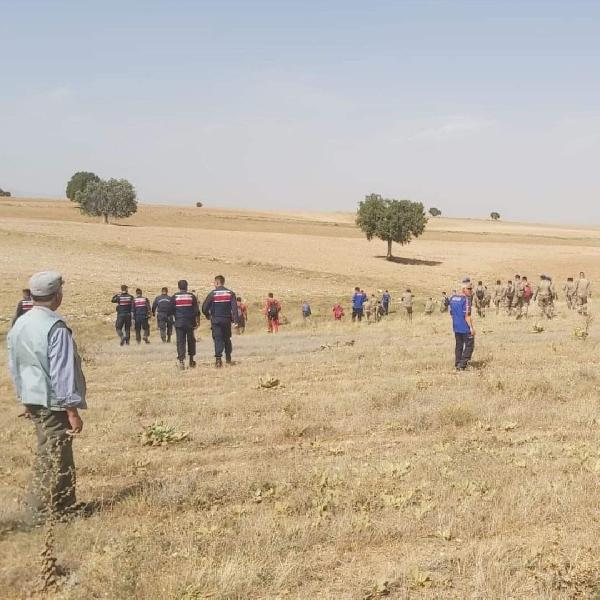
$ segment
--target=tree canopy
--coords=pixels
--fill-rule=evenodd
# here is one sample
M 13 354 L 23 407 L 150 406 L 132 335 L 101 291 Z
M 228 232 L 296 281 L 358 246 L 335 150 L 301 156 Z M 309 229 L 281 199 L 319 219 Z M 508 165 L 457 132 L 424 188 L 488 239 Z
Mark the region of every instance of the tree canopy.
M 432 217 L 434 217 L 441 216 L 442 212 L 441 210 L 435 207 L 431 207 L 428 212 L 429 212 Z
M 77 192 L 75 201 L 79 203 L 83 213 L 92 216 L 104 216 L 104 222 L 108 223 L 109 217 L 118 218 L 126 218 L 137 212 L 137 199 L 135 190 L 132 184 L 124 179 L 110 179 L 106 181 L 100 180 L 88 182 L 83 190 Z
M 427 219 L 422 203 L 406 200 L 384 199 L 378 194 L 371 194 L 366 196 L 364 200 L 360 202 L 357 212 L 356 223 L 365 234 L 369 241 L 376 237 L 387 242 L 387 259 L 392 259 L 392 243 L 396 242 L 402 245 L 410 243 L 413 237 L 419 237 L 425 229 Z
M 69 181 L 66 188 L 66 194 L 69 200 L 77 202 L 77 192 L 83 191 L 90 182 L 96 182 L 101 180 L 95 173 L 82 171 L 74 174 Z
M 490 214 L 490 218 L 495 221 L 499 220 L 501 217 L 501 215 L 497 212 L 491 212 Z

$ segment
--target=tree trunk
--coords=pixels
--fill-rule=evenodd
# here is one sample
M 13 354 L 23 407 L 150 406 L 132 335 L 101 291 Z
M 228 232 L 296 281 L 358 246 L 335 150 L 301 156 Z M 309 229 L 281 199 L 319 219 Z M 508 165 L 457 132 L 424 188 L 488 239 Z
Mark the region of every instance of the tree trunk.
M 104 223 L 107 224 L 109 223 L 109 218 L 108 220 L 109 215 L 106 213 L 103 215 L 104 219 Z
M 387 260 L 391 260 L 393 256 L 392 255 L 392 240 L 387 240 L 387 254 L 386 256 Z

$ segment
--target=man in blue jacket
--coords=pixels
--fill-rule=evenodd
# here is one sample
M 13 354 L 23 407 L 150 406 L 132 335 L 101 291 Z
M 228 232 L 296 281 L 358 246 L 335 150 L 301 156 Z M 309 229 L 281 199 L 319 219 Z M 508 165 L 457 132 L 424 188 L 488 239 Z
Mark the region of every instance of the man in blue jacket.
M 363 316 L 363 305 L 365 301 L 365 295 L 361 291 L 359 287 L 355 287 L 354 293 L 352 297 L 352 320 L 353 322 L 357 320 L 360 322 Z
M 471 312 L 472 310 L 472 283 L 468 280 L 464 280 L 462 286 L 462 294 L 455 294 L 450 298 L 449 309 L 452 320 L 455 337 L 455 368 L 462 371 L 466 369 L 474 351 L 474 341 L 475 331 L 473 325 Z
M 202 305 L 202 312 L 206 318 L 211 321 L 211 327 L 215 351 L 215 364 L 216 368 L 222 368 L 222 356 L 225 351 L 226 364 L 232 364 L 232 345 L 231 338 L 232 330 L 232 322 L 237 326 L 238 320 L 238 311 L 236 294 L 225 286 L 225 278 L 221 275 L 217 275 L 214 281 L 214 289 L 207 296 Z

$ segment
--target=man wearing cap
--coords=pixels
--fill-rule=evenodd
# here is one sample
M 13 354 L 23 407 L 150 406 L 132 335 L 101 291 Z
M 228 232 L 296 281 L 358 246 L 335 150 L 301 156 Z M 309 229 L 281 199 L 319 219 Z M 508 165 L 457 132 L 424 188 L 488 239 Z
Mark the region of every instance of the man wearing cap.
M 214 280 L 214 289 L 207 296 L 202 305 L 202 312 L 205 317 L 211 321 L 212 336 L 214 341 L 215 355 L 215 364 L 216 368 L 222 368 L 222 358 L 224 352 L 227 365 L 232 364 L 232 344 L 231 339 L 233 322 L 237 327 L 238 319 L 237 299 L 234 292 L 225 287 L 225 278 L 221 275 L 217 275 Z
M 200 314 L 197 298 L 194 293 L 188 292 L 188 283 L 185 279 L 178 282 L 178 290 L 171 299 L 171 314 L 174 315 L 174 322 L 176 333 L 178 360 L 178 365 L 181 370 L 185 369 L 186 346 L 189 357 L 189 364 L 190 368 L 196 367 L 196 363 L 194 359 L 196 352 L 196 342 L 194 331 L 197 328 Z
M 453 325 L 453 329 L 455 336 L 455 367 L 458 371 L 466 369 L 474 351 L 474 339 L 475 333 L 473 325 L 471 312 L 472 282 L 466 277 L 462 283 L 462 294 L 452 294 L 449 307 Z
M 22 299 L 18 302 L 16 310 L 15 316 L 12 323 L 13 324 L 24 314 L 30 310 L 33 306 L 33 300 L 31 296 L 31 290 L 27 288 L 22 290 Z
M 16 322 L 7 337 L 9 368 L 18 399 L 25 408 L 21 416 L 32 420 L 36 429 L 38 448 L 33 477 L 27 500 L 29 515 L 33 523 L 37 523 L 50 513 L 64 514 L 75 505 L 75 467 L 72 448 L 73 434 L 81 432 L 83 423 L 78 411 L 86 408 L 86 384 L 81 365 L 81 360 L 71 332 L 62 316 L 56 313 L 63 300 L 63 280 L 59 273 L 50 271 L 35 274 L 29 282 L 34 306 Z
M 132 295 L 128 293 L 128 285 L 121 285 L 121 294 L 116 294 L 113 296 L 111 302 L 117 304 L 116 310 L 117 316 L 115 326 L 118 335 L 120 339 L 120 345 L 122 346 L 126 344 L 129 345 L 132 320 L 133 307 L 134 299 Z

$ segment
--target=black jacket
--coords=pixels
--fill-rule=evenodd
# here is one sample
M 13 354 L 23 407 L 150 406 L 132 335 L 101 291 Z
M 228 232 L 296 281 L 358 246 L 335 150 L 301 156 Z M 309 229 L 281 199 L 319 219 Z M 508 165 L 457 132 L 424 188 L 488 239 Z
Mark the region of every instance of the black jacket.
M 206 318 L 212 321 L 231 321 L 238 323 L 238 313 L 236 296 L 234 292 L 223 286 L 219 286 L 209 293 L 203 303 L 202 308 L 202 312 Z
M 152 313 L 154 317 L 157 313 L 162 316 L 167 316 L 171 314 L 171 296 L 165 294 L 161 294 L 155 298 L 152 307 Z
M 124 292 L 125 293 L 116 294 L 112 299 L 112 303 L 117 303 L 116 311 L 118 315 L 130 315 L 133 311 L 133 304 L 134 298 L 131 294 Z
M 200 312 L 196 296 L 190 292 L 180 290 L 171 297 L 171 313 L 175 318 L 175 327 L 193 327 L 197 326 Z
M 134 317 L 139 320 L 149 318 L 150 314 L 150 304 L 148 298 L 142 296 L 142 297 L 134 297 L 133 311 Z

